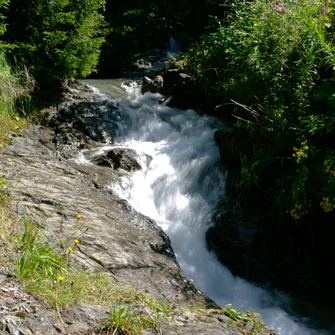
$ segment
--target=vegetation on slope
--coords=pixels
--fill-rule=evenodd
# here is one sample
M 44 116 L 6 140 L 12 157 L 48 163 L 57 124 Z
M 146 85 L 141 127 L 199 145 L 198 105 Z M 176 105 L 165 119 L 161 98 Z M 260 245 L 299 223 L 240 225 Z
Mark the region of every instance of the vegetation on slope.
M 192 48 L 184 61 L 189 70 L 196 73 L 198 82 L 203 91 L 215 97 L 215 103 L 222 109 L 221 116 L 233 115 L 234 133 L 237 145 L 235 152 L 235 159 L 240 164 L 240 176 L 237 193 L 247 201 L 257 194 L 260 203 L 274 211 L 283 219 L 288 216 L 295 221 L 303 219 L 308 213 L 331 212 L 335 209 L 335 149 L 334 145 L 335 125 L 335 103 L 334 82 L 335 50 L 333 29 L 334 15 L 332 4 L 326 0 L 322 1 L 308 0 L 298 1 L 290 0 L 281 2 L 256 0 L 251 2 L 233 2 L 229 24 L 216 32 L 205 36 Z
M 7 61 L 5 54 L 0 49 L 0 151 L 6 148 L 10 142 L 10 141 L 7 135 L 10 131 L 18 131 L 28 123 L 23 116 L 30 112 L 30 93 L 34 84 L 31 78 L 28 74 L 26 70 L 22 71 L 13 71 Z

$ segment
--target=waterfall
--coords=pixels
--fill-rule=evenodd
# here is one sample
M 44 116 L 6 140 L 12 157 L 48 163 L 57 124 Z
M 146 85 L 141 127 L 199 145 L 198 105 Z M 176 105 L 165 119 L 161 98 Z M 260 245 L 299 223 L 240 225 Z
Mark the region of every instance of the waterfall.
M 129 97 L 118 102 L 118 115 L 116 135 L 114 147 L 130 148 L 137 151 L 142 169 L 131 174 L 125 175 L 117 182 L 110 183 L 109 188 L 120 197 L 127 200 L 135 209 L 152 218 L 162 227 L 169 236 L 178 261 L 186 276 L 191 279 L 196 287 L 204 292 L 217 303 L 223 305 L 230 304 L 242 310 L 246 309 L 259 312 L 267 325 L 281 335 L 304 335 L 329 334 L 325 331 L 313 329 L 297 317 L 288 313 L 291 298 L 279 292 L 270 292 L 243 279 L 233 276 L 229 269 L 222 265 L 213 254 L 206 249 L 205 234 L 211 223 L 212 215 L 218 202 L 224 198 L 226 173 L 220 163 L 220 154 L 214 140 L 214 131 L 218 128 L 222 129 L 224 125 L 212 117 L 198 114 L 191 110 L 180 110 L 171 108 L 159 103 L 160 95 L 148 93 L 141 95 L 137 87 L 125 87 Z
M 168 54 L 170 54 L 172 56 L 176 56 L 178 55 L 180 51 L 180 47 L 179 45 L 173 37 L 171 36 L 169 39 L 169 47 Z

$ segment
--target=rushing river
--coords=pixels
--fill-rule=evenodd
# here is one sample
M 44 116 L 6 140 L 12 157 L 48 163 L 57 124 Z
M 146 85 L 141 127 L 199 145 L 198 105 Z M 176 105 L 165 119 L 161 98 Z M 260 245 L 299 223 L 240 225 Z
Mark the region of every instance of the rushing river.
M 233 275 L 230 270 L 221 264 L 213 253 L 209 252 L 206 247 L 205 236 L 206 231 L 211 224 L 211 218 L 217 204 L 224 197 L 226 172 L 221 168 L 219 151 L 214 141 L 214 132 L 218 127 L 223 128 L 213 117 L 199 115 L 194 111 L 173 109 L 159 103 L 159 94 L 149 94 L 141 95 L 137 87 L 126 87 L 120 91 L 120 81 L 109 82 L 85 81 L 91 85 L 97 86 L 103 92 L 118 100 L 119 119 L 117 121 L 116 142 L 113 147 L 131 148 L 136 150 L 140 158 L 141 170 L 123 178 L 117 183 L 108 185 L 119 197 L 127 200 L 135 209 L 152 218 L 163 228 L 170 238 L 178 261 L 186 276 L 191 279 L 196 287 L 204 292 L 217 303 L 223 305 L 230 304 L 240 309 L 247 309 L 259 312 L 268 326 L 281 335 L 299 335 L 330 334 L 326 331 L 313 329 L 306 318 L 299 317 L 290 313 L 290 299 L 284 294 L 277 292 L 270 292 Z M 100 99 L 112 99 L 102 94 Z

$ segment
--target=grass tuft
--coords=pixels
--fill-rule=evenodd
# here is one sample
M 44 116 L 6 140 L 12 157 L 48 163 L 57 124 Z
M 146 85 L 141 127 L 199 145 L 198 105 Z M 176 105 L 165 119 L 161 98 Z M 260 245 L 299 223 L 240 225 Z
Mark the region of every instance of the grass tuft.
M 0 152 L 6 149 L 10 144 L 10 139 L 7 135 L 11 132 L 18 132 L 28 125 L 28 121 L 21 117 L 12 117 L 8 115 L 1 115 L 0 113 Z
M 10 143 L 9 137 L 7 136 L 10 131 L 19 131 L 29 123 L 21 116 L 25 116 L 31 112 L 32 106 L 30 100 L 31 99 L 30 94 L 34 86 L 34 81 L 31 77 L 26 69 L 22 70 L 15 68 L 14 69 L 10 66 L 4 53 L 0 51 L 0 152 L 4 150 Z
M 0 116 L 3 115 L 16 116 L 18 112 L 24 115 L 25 113 L 25 108 L 28 107 L 30 99 L 30 94 L 35 85 L 34 81 L 26 69 L 21 70 L 17 68 L 11 67 L 4 53 L 0 51 Z

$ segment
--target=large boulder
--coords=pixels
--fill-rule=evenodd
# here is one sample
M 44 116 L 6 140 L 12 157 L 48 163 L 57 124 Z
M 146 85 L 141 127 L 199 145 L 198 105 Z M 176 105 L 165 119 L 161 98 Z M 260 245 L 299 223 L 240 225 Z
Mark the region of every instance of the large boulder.
M 142 94 L 147 93 L 145 92 L 158 93 L 170 97 L 167 103 L 170 107 L 175 107 L 184 109 L 193 108 L 198 104 L 197 93 L 194 87 L 191 76 L 187 74 L 183 73 L 177 69 L 169 69 L 164 71 L 152 79 L 145 76 L 142 82 Z
M 162 76 L 158 75 L 153 79 L 146 77 L 145 76 L 142 82 L 142 94 L 144 94 L 148 92 L 153 93 L 158 93 L 163 94 L 164 90 L 164 80 Z
M 97 142 L 111 142 L 117 127 L 115 123 L 115 117 L 117 113 L 117 109 L 115 103 L 109 100 L 102 100 L 98 101 L 80 101 L 69 104 L 64 104 L 58 109 L 57 113 L 53 116 L 48 125 L 55 130 L 56 138 L 56 144 L 59 146 L 72 145 L 72 137 L 77 137 L 78 132 L 89 140 Z
M 206 234 L 207 244 L 210 250 L 214 250 L 220 261 L 233 271 L 237 275 L 244 277 L 257 282 L 264 283 L 269 280 L 269 275 L 266 270 L 264 262 L 264 257 L 266 257 L 256 245 L 262 233 L 262 229 L 260 223 L 260 218 L 252 213 L 247 213 L 250 215 L 245 215 L 237 210 L 232 208 L 232 205 L 227 202 L 222 202 L 218 207 L 217 211 L 213 218 L 216 225 L 208 230 Z
M 167 95 L 180 94 L 184 92 L 191 82 L 191 77 L 177 69 L 169 69 L 164 71 L 151 80 L 150 78 L 144 77 L 142 84 L 142 92 L 143 94 L 147 92 L 155 93 L 159 93 L 163 95 Z
M 110 167 L 114 169 L 118 169 L 120 168 L 128 172 L 133 171 L 141 170 L 141 166 L 136 159 L 136 151 L 131 149 L 114 148 L 102 155 L 93 158 L 93 162 L 98 165 L 102 166 L 106 166 Z

